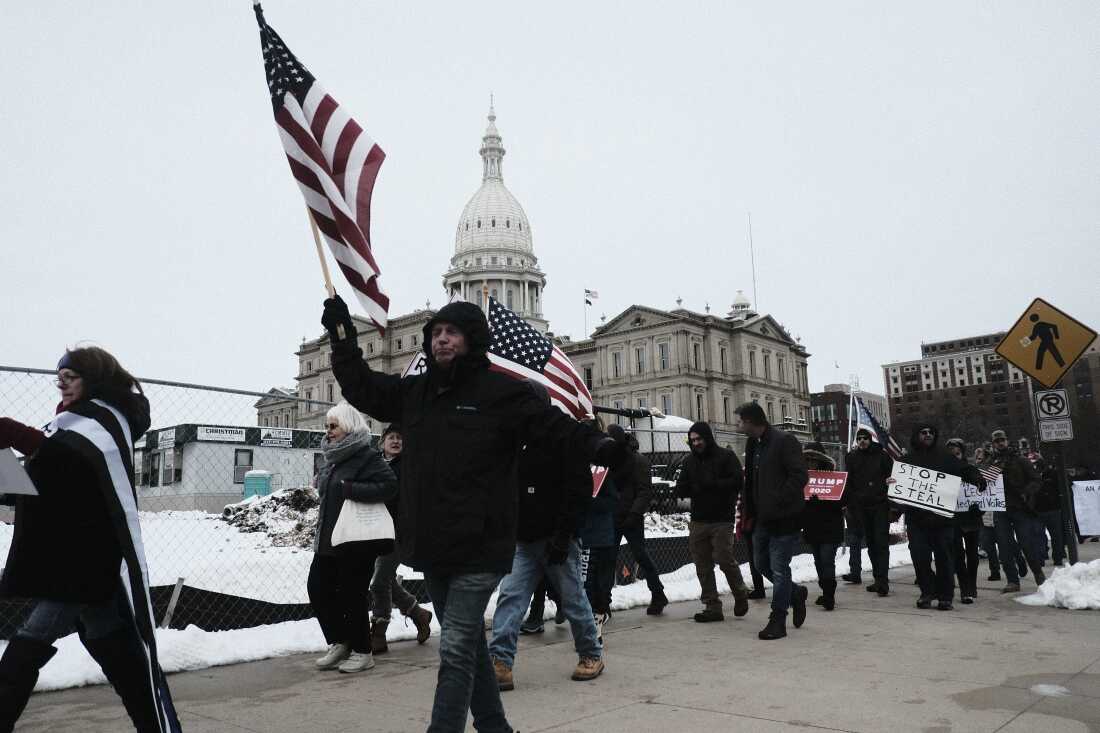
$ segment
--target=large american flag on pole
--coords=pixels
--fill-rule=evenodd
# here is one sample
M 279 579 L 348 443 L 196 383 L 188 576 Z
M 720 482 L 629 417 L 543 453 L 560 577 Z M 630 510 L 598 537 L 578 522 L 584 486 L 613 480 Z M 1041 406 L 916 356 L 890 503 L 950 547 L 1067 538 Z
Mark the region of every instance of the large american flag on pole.
M 319 230 L 363 309 L 381 333 L 385 333 L 389 303 L 379 284 L 380 270 L 372 252 L 370 238 L 370 203 L 375 180 L 385 156 L 383 151 L 324 89 L 286 46 L 280 37 L 266 22 L 259 2 L 254 2 L 254 8 L 259 26 L 264 63 L 278 130 L 290 167 Z
M 593 413 L 592 396 L 572 363 L 560 349 L 518 315 L 490 297 L 488 319 L 491 335 L 491 345 L 488 353 L 491 369 L 520 379 L 529 379 L 547 388 L 552 404 L 579 420 Z

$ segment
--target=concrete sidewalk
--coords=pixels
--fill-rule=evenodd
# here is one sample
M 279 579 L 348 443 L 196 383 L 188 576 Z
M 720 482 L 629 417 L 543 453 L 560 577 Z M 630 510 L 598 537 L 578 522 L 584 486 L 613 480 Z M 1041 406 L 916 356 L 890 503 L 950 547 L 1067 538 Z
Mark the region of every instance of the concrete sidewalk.
M 593 683 L 579 683 L 568 680 L 576 659 L 567 627 L 548 626 L 545 635 L 522 638 L 515 670 L 517 689 L 502 695 L 512 725 L 524 731 L 789 731 L 792 727 L 836 731 L 955 733 L 966 731 L 1017 733 L 1100 731 L 1100 612 L 1026 607 L 998 594 L 1002 584 L 980 582 L 978 603 L 947 612 L 917 610 L 911 570 L 893 570 L 893 594 L 886 599 L 864 592 L 864 586 L 842 586 L 834 613 L 812 606 L 806 624 L 778 642 L 760 642 L 755 635 L 767 620 L 767 602 L 755 602 L 746 618 L 705 625 L 692 622 L 697 603 L 673 604 L 660 619 L 645 616 L 643 608 L 616 614 L 605 632 L 607 672 Z M 184 728 L 188 733 L 386 731 L 423 731 L 427 725 L 435 683 L 438 638 L 423 645 L 396 643 L 373 671 L 354 676 L 314 672 L 312 654 L 170 675 L 169 681 Z M 100 686 L 34 695 L 17 730 L 40 733 L 126 731 L 132 728 L 111 688 Z M 1082 561 L 1100 557 L 1100 544 L 1081 545 Z M 1033 691 L 1036 684 L 1066 688 L 1063 697 Z

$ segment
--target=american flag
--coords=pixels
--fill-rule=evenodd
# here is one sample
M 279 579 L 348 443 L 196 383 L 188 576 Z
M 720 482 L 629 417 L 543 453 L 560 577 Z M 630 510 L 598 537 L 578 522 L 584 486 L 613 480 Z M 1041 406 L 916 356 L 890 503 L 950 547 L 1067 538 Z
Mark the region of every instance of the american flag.
M 898 460 L 904 455 L 900 446 L 893 437 L 881 425 L 867 408 L 858 394 L 855 398 L 856 408 L 856 413 L 853 417 L 857 425 L 857 429 L 862 428 L 868 429 L 874 441 L 880 444 L 883 448 L 894 460 Z
M 290 167 L 319 230 L 363 309 L 381 333 L 385 333 L 389 301 L 379 285 L 380 271 L 370 247 L 370 203 L 375 180 L 385 156 L 382 150 L 324 89 L 286 46 L 280 37 L 266 22 L 259 2 L 254 2 L 254 8 L 259 26 L 264 63 L 278 130 Z
M 984 464 L 977 467 L 982 476 L 991 484 L 995 482 L 1002 473 L 1002 469 L 1000 467 L 992 465 Z
M 537 382 L 547 389 L 552 403 L 578 420 L 593 413 L 592 397 L 584 382 L 567 356 L 553 343 L 515 313 L 490 296 L 488 318 L 491 334 L 491 343 L 488 355 L 492 369 L 520 379 L 527 379 Z

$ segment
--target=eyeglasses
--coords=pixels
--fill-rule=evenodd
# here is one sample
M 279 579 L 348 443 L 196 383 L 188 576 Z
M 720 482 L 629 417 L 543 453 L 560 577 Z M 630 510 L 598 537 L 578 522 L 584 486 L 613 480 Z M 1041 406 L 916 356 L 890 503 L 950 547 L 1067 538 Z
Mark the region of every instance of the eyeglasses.
M 82 379 L 82 376 L 78 374 L 59 374 L 57 378 L 54 381 L 55 386 L 62 387 L 70 385 L 77 381 Z
M 919 435 L 926 435 L 931 436 L 935 434 L 933 430 L 927 429 L 923 429 L 919 431 Z

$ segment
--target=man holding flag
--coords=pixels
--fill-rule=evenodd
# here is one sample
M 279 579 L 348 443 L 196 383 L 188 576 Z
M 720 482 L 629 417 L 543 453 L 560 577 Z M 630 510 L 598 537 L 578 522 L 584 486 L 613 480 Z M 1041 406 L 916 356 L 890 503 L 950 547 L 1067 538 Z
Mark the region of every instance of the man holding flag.
M 887 499 L 887 480 L 892 474 L 893 460 L 885 451 L 880 443 L 874 440 L 870 430 L 861 426 L 856 433 L 856 447 L 847 453 L 845 464 L 848 474 L 846 487 L 847 507 L 852 523 L 861 528 L 866 542 L 873 571 L 874 582 L 866 588 L 870 592 L 877 592 L 880 597 L 889 594 L 889 505 Z M 859 553 L 858 544 L 851 552 Z M 853 559 L 852 567 L 859 567 Z
M 423 328 L 426 372 L 405 377 L 374 372 L 363 358 L 349 310 L 341 298 L 326 299 L 322 321 L 332 343 L 332 369 L 347 402 L 380 421 L 398 421 L 406 428 L 399 512 L 399 550 L 403 562 L 423 572 L 441 624 L 440 666 L 429 731 L 463 731 L 469 709 L 480 731 L 509 731 L 484 634 L 484 615 L 490 596 L 512 564 L 516 544 L 518 465 L 522 445 L 576 455 L 598 465 L 615 466 L 625 461 L 625 450 L 615 441 L 541 401 L 519 375 L 550 369 L 551 348 L 545 359 L 533 360 L 534 344 L 509 351 L 523 330 L 501 313 L 493 326 L 510 332 L 492 334 L 482 309 L 472 303 L 455 302 L 443 307 Z M 511 369 L 501 368 L 502 353 L 514 359 Z M 559 376 L 546 377 L 561 389 Z M 500 342 L 491 358 L 489 353 L 494 341 Z

